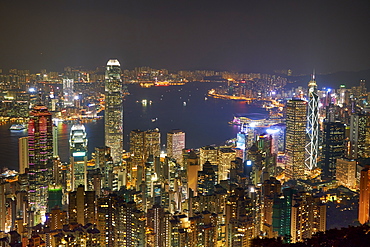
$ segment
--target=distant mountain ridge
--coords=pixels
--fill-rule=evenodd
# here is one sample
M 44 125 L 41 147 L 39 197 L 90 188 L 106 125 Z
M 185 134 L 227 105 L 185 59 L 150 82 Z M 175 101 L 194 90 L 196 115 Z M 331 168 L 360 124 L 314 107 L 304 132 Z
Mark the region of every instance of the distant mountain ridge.
M 316 79 L 319 90 L 323 87 L 330 88 L 339 88 L 340 85 L 343 84 L 348 88 L 355 86 L 359 86 L 360 80 L 366 80 L 366 86 L 370 91 L 370 69 L 367 70 L 363 70 L 355 72 L 353 71 L 343 71 L 327 74 L 316 74 Z M 289 89 L 293 87 L 304 86 L 302 87 L 307 87 L 308 83 L 311 79 L 311 75 L 301 75 L 297 76 L 293 76 L 287 77 L 289 81 L 291 81 L 294 83 L 287 84 L 285 88 Z

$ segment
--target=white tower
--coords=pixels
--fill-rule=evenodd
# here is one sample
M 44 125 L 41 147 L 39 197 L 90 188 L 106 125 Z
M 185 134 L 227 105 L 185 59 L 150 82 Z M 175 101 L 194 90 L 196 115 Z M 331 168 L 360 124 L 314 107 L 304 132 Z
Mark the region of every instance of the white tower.
M 308 85 L 308 101 L 307 124 L 307 136 L 308 138 L 306 146 L 306 156 L 305 163 L 307 170 L 311 170 L 317 167 L 318 154 L 319 144 L 319 115 L 318 111 L 319 107 L 318 106 L 319 98 L 317 92 L 317 86 L 314 73 L 311 80 Z

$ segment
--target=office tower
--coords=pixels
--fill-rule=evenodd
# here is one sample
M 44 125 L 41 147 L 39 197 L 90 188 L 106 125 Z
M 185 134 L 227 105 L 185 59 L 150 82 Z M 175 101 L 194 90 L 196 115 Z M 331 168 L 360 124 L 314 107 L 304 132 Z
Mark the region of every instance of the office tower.
M 122 159 L 123 143 L 123 100 L 122 89 L 121 70 L 119 61 L 116 59 L 110 59 L 107 64 L 105 74 L 105 138 L 105 145 L 111 148 L 111 154 L 114 163 L 120 163 Z
M 345 85 L 340 85 L 340 87 L 337 91 L 338 95 L 338 99 L 337 104 L 342 107 L 343 106 L 348 106 L 350 103 L 350 90 L 345 88 Z
M 305 146 L 306 134 L 307 112 L 307 102 L 299 99 L 295 99 L 287 101 L 286 112 L 286 153 L 287 157 L 286 168 L 286 176 L 291 179 L 303 179 L 305 176 Z
M 167 133 L 167 156 L 171 158 L 174 158 L 180 165 L 182 162 L 182 151 L 185 147 L 185 132 L 184 132 L 180 130 L 173 130 Z
M 144 178 L 141 172 L 142 177 L 138 177 L 138 170 L 143 170 L 146 162 L 151 155 L 153 159 L 160 156 L 160 133 L 158 128 L 154 130 L 150 130 L 144 131 L 138 130 L 134 130 L 130 132 L 130 142 L 131 164 L 129 170 L 131 177 L 131 184 L 134 186 L 140 185 L 141 182 Z
M 236 152 L 230 148 L 220 148 L 218 154 L 218 173 L 217 171 L 218 178 L 218 182 L 219 184 L 221 180 L 226 180 L 229 178 L 229 174 L 231 166 L 231 162 L 235 160 L 236 158 Z
M 28 137 L 21 137 L 18 142 L 19 144 L 19 172 L 20 174 L 24 174 L 26 172 L 26 168 L 30 167 L 29 166 L 29 158 L 28 141 Z
M 73 79 L 65 78 L 63 80 L 63 91 L 64 107 L 73 106 L 74 98 L 74 81 Z
M 96 209 L 96 204 L 95 191 L 85 191 L 84 186 L 80 185 L 75 191 L 69 192 L 68 213 L 69 219 L 69 223 L 76 223 L 84 225 L 88 223 L 96 224 L 97 220 Z
M 203 168 L 202 170 L 198 172 L 198 193 L 201 195 L 209 195 L 213 194 L 215 189 L 214 188 L 217 183 L 216 167 L 212 165 L 209 161 L 205 161 L 207 163 L 203 164 Z
M 317 92 L 317 86 L 315 78 L 315 75 L 313 75 L 311 80 L 308 85 L 309 89 L 308 94 L 309 100 L 308 98 L 307 121 L 307 128 L 308 142 L 306 145 L 306 155 L 305 164 L 309 171 L 317 167 L 318 156 L 319 144 L 319 114 L 318 112 L 319 108 L 318 106 L 319 100 Z
M 337 122 L 324 122 L 323 139 L 323 144 L 322 155 L 323 153 L 322 163 L 323 177 L 328 180 L 335 179 L 336 169 L 336 159 L 340 158 L 344 156 L 345 150 L 345 145 L 344 141 L 345 137 L 345 127 L 343 123 Z
M 83 185 L 86 191 L 87 189 L 87 150 L 88 152 L 87 143 L 88 141 L 84 125 L 79 124 L 77 125 L 73 125 L 70 132 L 70 141 L 69 139 L 71 158 L 70 156 L 71 170 L 71 191 L 76 190 L 78 186 Z
M 357 162 L 354 160 L 350 160 L 343 158 L 337 158 L 336 161 L 336 181 L 337 179 L 339 185 L 342 185 L 350 189 L 354 190 L 357 188 L 356 179 L 356 170 Z
M 239 157 L 240 158 L 244 161 L 245 159 L 245 154 L 247 142 L 247 138 L 248 136 L 246 132 L 246 127 L 245 129 L 243 123 L 241 126 L 241 130 L 237 133 L 236 148 L 240 150 L 241 154 Z
M 265 181 L 265 180 L 275 176 L 276 174 L 276 154 L 272 154 L 272 136 L 267 134 L 263 134 L 258 136 L 257 144 L 261 154 L 262 160 L 262 170 L 263 168 L 261 182 Z
M 190 151 L 186 160 L 186 164 L 187 178 L 187 183 L 188 189 L 191 189 L 196 196 L 197 189 L 197 186 L 198 172 L 200 169 L 200 167 L 197 155 L 196 154 L 194 151 Z
M 369 158 L 370 156 L 370 114 L 353 114 L 352 116 L 351 114 L 350 129 L 350 136 L 351 152 L 351 156 L 353 159 L 364 158 Z
M 148 157 L 151 155 L 154 157 L 159 157 L 160 155 L 160 133 L 158 128 L 153 130 L 148 130 L 144 132 L 144 148 L 145 146 L 144 152 L 145 156 L 143 157 Z
M 53 155 L 52 116 L 44 105 L 36 105 L 30 113 L 30 117 L 28 127 L 29 158 L 29 169 L 28 173 L 29 185 L 29 198 L 30 210 L 33 211 L 34 217 L 34 223 L 35 225 L 43 221 L 47 208 L 48 190 L 48 186 L 51 179 L 52 165 L 53 167 L 52 159 Z
M 247 168 L 247 174 L 249 177 L 252 184 L 256 185 L 262 182 L 261 180 L 262 176 L 263 165 L 262 162 L 262 155 L 255 142 L 255 144 L 250 147 L 247 153 L 247 166 L 252 166 L 249 168 Z
M 370 171 L 369 167 L 367 167 L 361 171 L 360 180 L 360 189 L 359 208 L 359 212 L 358 219 L 361 225 L 369 222 L 370 204 Z
M 201 148 L 200 147 L 199 161 L 200 169 L 202 169 L 203 164 L 207 161 L 208 161 L 213 165 L 217 166 L 218 164 L 218 150 L 216 147 L 210 146 L 205 146 Z
M 55 125 L 53 125 L 53 156 L 54 158 L 58 158 L 59 157 L 58 144 L 58 127 Z
M 62 187 L 60 186 L 54 185 L 50 185 L 48 191 L 48 212 L 51 212 L 52 209 L 56 207 L 58 208 L 62 208 L 62 200 L 63 196 Z

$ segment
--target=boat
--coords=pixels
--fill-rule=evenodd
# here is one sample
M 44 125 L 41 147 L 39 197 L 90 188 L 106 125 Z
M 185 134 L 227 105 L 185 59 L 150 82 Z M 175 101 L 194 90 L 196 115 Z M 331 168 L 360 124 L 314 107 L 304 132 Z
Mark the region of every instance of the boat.
M 14 131 L 18 131 L 26 129 L 25 125 L 21 124 L 14 124 L 8 129 Z

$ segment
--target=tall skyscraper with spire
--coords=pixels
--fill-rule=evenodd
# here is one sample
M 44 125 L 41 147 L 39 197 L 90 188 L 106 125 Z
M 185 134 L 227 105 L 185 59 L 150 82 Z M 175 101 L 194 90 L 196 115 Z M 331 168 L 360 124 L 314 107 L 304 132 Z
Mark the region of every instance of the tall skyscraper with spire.
M 306 154 L 305 163 L 307 170 L 311 170 L 317 167 L 318 156 L 319 144 L 319 114 L 318 109 L 319 109 L 318 105 L 319 99 L 317 91 L 317 86 L 315 78 L 315 74 L 313 74 L 311 80 L 308 85 L 308 97 L 307 120 L 307 135 Z
M 116 59 L 110 59 L 107 64 L 105 74 L 105 141 L 105 145 L 111 148 L 111 154 L 114 163 L 118 163 L 122 161 L 123 139 L 123 96 L 122 91 L 123 87 L 121 77 L 121 70 L 119 61 Z

